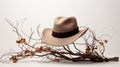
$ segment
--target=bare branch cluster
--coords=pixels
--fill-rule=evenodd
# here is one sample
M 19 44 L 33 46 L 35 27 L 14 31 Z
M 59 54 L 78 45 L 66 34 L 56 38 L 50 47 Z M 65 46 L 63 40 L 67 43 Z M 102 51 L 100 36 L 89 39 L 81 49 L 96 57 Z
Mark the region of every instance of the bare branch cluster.
M 52 61 L 58 61 L 56 62 L 64 61 L 64 60 L 76 62 L 83 61 L 87 61 L 100 62 L 117 61 L 120 59 L 118 57 L 108 58 L 104 56 L 105 48 L 105 44 L 108 43 L 108 40 L 102 40 L 97 38 L 94 32 L 89 29 L 85 35 L 80 38 L 79 37 L 80 41 L 82 38 L 83 42 L 82 44 L 79 40 L 79 42 L 74 42 L 69 45 L 64 46 L 60 46 L 56 47 L 57 46 L 52 46 L 48 45 L 44 42 L 42 40 L 39 30 L 40 25 L 39 24 L 36 31 L 39 37 L 38 39 L 33 38 L 34 31 L 33 33 L 32 29 L 31 32 L 29 36 L 25 34 L 23 30 L 22 29 L 22 28 L 19 30 L 18 27 L 19 26 L 23 27 L 17 23 L 17 25 L 15 26 L 9 21 L 11 20 L 5 19 L 12 27 L 14 32 L 18 35 L 18 40 L 16 40 L 16 42 L 18 46 L 21 50 L 20 52 L 16 52 L 1 56 L 1 58 L 2 58 L 9 55 L 9 59 L 14 63 L 18 62 L 19 60 L 24 59 L 29 57 L 33 58 L 35 57 L 39 58 L 43 58 L 45 59 L 45 58 L 48 60 L 44 60 L 45 61 L 43 62 Z M 80 46 L 84 46 L 86 48 L 83 50 L 81 50 Z M 39 60 L 42 61 L 43 61 L 43 60 L 43 59 Z

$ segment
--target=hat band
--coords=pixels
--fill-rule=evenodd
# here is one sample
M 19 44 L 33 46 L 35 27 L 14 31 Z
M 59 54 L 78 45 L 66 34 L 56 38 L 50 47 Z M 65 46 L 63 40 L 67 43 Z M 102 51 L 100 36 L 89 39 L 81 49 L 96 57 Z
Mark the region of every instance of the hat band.
M 78 33 L 79 31 L 78 26 L 77 28 L 69 32 L 61 33 L 54 32 L 53 30 L 52 35 L 53 36 L 59 38 L 64 38 L 72 36 Z

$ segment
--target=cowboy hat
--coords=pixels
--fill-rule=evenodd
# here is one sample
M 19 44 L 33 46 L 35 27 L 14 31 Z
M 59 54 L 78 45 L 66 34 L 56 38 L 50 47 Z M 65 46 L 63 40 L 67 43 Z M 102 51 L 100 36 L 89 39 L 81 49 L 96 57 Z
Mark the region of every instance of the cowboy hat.
M 87 27 L 81 28 L 78 27 L 77 24 L 76 18 L 71 16 L 72 17 L 59 17 L 55 18 L 53 30 L 52 28 L 45 28 L 42 33 L 42 38 L 45 43 L 49 45 L 60 46 L 68 45 L 68 44 L 72 43 L 84 34 L 85 34 L 88 29 Z

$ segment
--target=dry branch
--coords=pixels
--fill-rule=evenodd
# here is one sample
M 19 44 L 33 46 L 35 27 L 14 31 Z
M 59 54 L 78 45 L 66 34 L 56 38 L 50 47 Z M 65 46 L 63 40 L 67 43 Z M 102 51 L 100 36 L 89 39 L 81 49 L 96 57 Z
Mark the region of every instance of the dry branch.
M 59 47 L 49 46 L 44 42 L 42 40 L 39 30 L 40 25 L 38 25 L 37 30 L 38 31 L 36 31 L 39 37 L 39 39 L 37 39 L 36 38 L 36 42 L 35 42 L 31 44 L 30 41 L 31 43 L 34 39 L 35 40 L 33 37 L 32 36 L 34 32 L 32 31 L 30 34 L 30 36 L 26 36 L 26 34 L 24 34 L 23 30 L 18 30 L 18 26 L 14 26 L 8 19 L 5 19 L 12 27 L 14 31 L 18 36 L 19 37 L 17 41 L 16 39 L 16 43 L 18 44 L 19 48 L 21 48 L 21 51 L 16 53 L 16 51 L 13 55 L 13 53 L 9 54 L 7 54 L 8 57 L 8 55 L 10 56 L 10 60 L 14 63 L 18 62 L 19 60 L 24 59 L 28 57 L 29 57 L 33 58 L 37 56 L 39 58 L 46 57 L 46 59 L 49 59 L 44 62 L 51 60 L 51 61 L 55 61 L 59 62 L 63 60 L 74 61 L 72 62 L 87 61 L 100 62 L 117 61 L 119 60 L 119 57 L 108 58 L 104 56 L 105 49 L 105 45 L 108 41 L 107 40 L 103 40 L 97 39 L 97 38 L 94 32 L 90 30 L 87 31 L 89 34 L 84 35 L 82 38 L 85 42 L 86 43 L 80 43 L 82 42 L 77 43 L 73 43 L 69 45 L 65 46 L 61 46 L 58 48 Z M 77 47 L 78 45 L 85 46 L 86 46 L 86 50 L 84 51 L 83 51 L 78 47 Z M 73 50 L 69 48 L 72 46 L 73 46 L 75 50 L 76 51 L 71 51 Z M 0 58 L 2 58 L 7 55 L 4 55 Z M 36 44 L 37 44 L 39 43 L 39 46 L 36 46 Z M 102 50 L 98 48 L 100 48 L 101 46 Z M 39 40 L 41 41 L 37 42 L 38 40 Z M 22 34 L 19 33 L 22 32 Z M 27 37 L 22 37 L 25 36 Z M 18 23 L 17 25 L 19 25 Z

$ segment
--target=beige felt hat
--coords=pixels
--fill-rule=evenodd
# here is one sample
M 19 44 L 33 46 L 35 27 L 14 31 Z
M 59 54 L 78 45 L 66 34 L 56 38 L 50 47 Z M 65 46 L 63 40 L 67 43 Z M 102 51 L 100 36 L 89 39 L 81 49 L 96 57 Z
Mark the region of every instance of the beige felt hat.
M 54 26 L 53 28 L 48 28 L 44 29 L 42 33 L 42 37 L 43 41 L 49 45 L 59 46 L 70 45 L 68 44 L 72 43 L 84 34 L 85 34 L 88 29 L 89 28 L 85 27 L 80 28 L 77 26 L 77 22 L 75 17 L 57 17 L 56 19 L 55 17 Z

